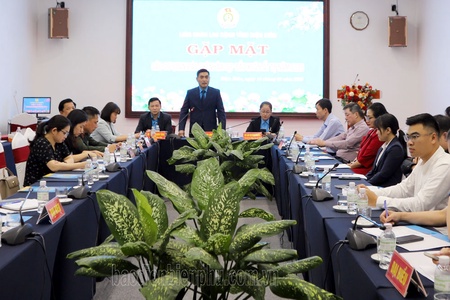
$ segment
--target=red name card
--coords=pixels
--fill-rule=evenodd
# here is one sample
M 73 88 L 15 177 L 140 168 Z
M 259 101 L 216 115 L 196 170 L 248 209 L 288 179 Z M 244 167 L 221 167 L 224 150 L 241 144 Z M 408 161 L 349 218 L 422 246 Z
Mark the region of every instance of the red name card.
M 257 140 L 261 138 L 262 138 L 262 133 L 260 132 L 245 132 L 243 135 L 243 139 L 246 140 Z
M 155 134 L 153 138 L 154 140 L 155 141 L 163 139 L 165 139 L 167 135 L 167 131 L 158 131 L 160 132 L 155 132 Z
M 65 215 L 65 212 L 60 202 L 58 197 L 54 197 L 54 198 L 47 202 L 38 218 L 36 224 L 38 224 L 43 220 L 49 217 L 50 223 L 53 224 L 55 223 Z
M 206 135 L 211 138 L 213 134 L 213 132 L 211 131 L 205 131 Z
M 427 296 L 426 290 L 425 290 L 418 274 L 414 268 L 396 251 L 394 251 L 390 264 L 386 273 L 387 278 L 399 292 L 403 297 L 406 297 L 411 282 L 416 286 L 417 290 L 424 295 Z
M 279 143 L 278 148 L 279 149 L 281 150 L 284 144 L 285 143 L 281 140 Z

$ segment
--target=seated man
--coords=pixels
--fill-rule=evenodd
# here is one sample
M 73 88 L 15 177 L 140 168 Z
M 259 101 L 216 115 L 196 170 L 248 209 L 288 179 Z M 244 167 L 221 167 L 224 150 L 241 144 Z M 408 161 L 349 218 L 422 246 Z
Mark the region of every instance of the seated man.
M 317 133 L 312 136 L 304 136 L 298 132 L 295 136 L 295 141 L 301 141 L 307 143 L 314 139 L 328 140 L 330 138 L 337 136 L 345 131 L 343 125 L 337 117 L 331 113 L 332 111 L 332 102 L 328 99 L 324 98 L 317 101 L 315 105 L 316 109 L 316 117 L 324 122 Z M 327 148 L 327 152 L 332 153 L 336 153 L 331 148 Z
M 327 140 L 320 139 L 313 139 L 309 141 L 309 144 L 313 144 L 322 147 L 324 146 L 331 149 L 336 152 L 336 158 L 345 163 L 352 161 L 356 158 L 362 139 L 367 133 L 370 130 L 365 121 L 364 114 L 360 107 L 354 103 L 349 103 L 344 108 L 345 119 L 349 127 L 347 131 L 340 134 Z
M 66 117 L 67 117 L 70 112 L 76 108 L 76 104 L 72 99 L 68 98 L 63 100 L 59 103 L 58 107 L 60 114 Z
M 139 122 L 135 130 L 136 138 L 142 131 L 144 132 L 150 130 L 158 125 L 161 131 L 167 131 L 167 135 L 172 133 L 172 129 L 171 116 L 168 114 L 161 112 L 161 101 L 156 97 L 151 97 L 148 102 L 148 106 L 149 112 L 145 113 L 140 116 Z
M 98 122 L 100 113 L 95 107 L 87 106 L 82 109 L 87 115 L 88 119 L 84 127 L 84 133 L 76 138 L 76 144 L 77 147 L 73 149 L 74 154 L 81 153 L 86 150 L 96 150 L 104 153 L 105 147 L 109 147 L 109 152 L 114 152 L 116 149 L 116 144 L 112 144 L 108 145 L 107 143 L 103 142 L 97 141 L 90 136 L 90 135 L 97 127 Z
M 439 126 L 440 131 L 439 142 L 439 143 L 444 150 L 448 153 L 449 153 L 449 148 L 447 142 L 448 137 L 448 133 L 447 133 L 450 129 L 450 117 L 449 117 L 442 115 L 435 115 L 434 117 Z
M 424 113 L 407 118 L 406 123 L 409 127 L 406 137 L 409 150 L 412 156 L 419 157 L 419 161 L 409 176 L 397 185 L 373 191 L 366 189 L 369 200 L 369 205 L 374 206 L 383 207 L 385 199 L 388 207 L 398 211 L 414 212 L 443 209 L 447 204 L 448 197 L 450 190 L 450 155 L 446 153 L 439 144 L 439 128 L 435 119 L 429 113 Z

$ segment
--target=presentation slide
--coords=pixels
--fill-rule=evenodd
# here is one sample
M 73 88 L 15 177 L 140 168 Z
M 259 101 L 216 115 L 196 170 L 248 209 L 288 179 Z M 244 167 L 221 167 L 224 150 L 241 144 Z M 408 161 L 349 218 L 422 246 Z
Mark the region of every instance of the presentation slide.
M 196 71 L 204 67 L 210 71 L 210 86 L 220 89 L 226 112 L 258 112 L 261 101 L 271 101 L 274 112 L 296 113 L 301 112 L 315 112 L 315 102 L 323 97 L 324 55 L 324 27 L 323 2 L 311 1 L 170 1 L 134 0 L 133 14 L 132 65 L 132 111 L 147 111 L 147 103 L 150 97 L 160 97 L 163 111 L 180 111 L 187 90 L 198 86 L 196 79 Z

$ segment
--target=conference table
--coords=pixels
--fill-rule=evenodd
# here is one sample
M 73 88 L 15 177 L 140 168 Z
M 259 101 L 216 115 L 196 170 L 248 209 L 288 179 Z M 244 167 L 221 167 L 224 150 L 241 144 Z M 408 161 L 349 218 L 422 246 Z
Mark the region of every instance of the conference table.
M 28 222 L 32 224 L 34 231 L 40 234 L 45 239 L 45 252 L 38 241 L 27 241 L 23 244 L 12 246 L 3 244 L 0 250 L 0 299 L 50 299 L 53 293 L 53 299 L 91 299 L 95 293 L 95 279 L 89 277 L 75 276 L 74 274 L 77 268 L 75 261 L 66 258 L 67 254 L 74 251 L 100 244 L 110 233 L 100 213 L 96 199 L 95 192 L 101 189 L 106 189 L 127 196 L 133 201 L 131 188 L 154 191 L 155 187 L 145 174 L 145 170 L 156 170 L 156 159 L 159 149 L 158 143 L 153 145 L 131 160 L 120 164 L 122 169 L 114 173 L 105 172 L 109 178 L 95 182 L 91 187 L 92 194 L 86 199 L 73 200 L 70 204 L 64 205 L 65 215 L 61 220 L 52 225 L 48 223 L 35 225 L 38 217 L 37 212 L 23 213 L 32 217 Z M 62 180 L 47 178 L 48 187 L 67 186 L 75 186 L 77 181 Z M 26 196 L 22 191 L 10 198 L 22 197 Z M 36 194 L 32 192 L 29 198 L 35 198 Z M 51 193 L 51 197 L 55 195 Z
M 344 239 L 354 217 L 333 210 L 336 200 L 317 202 L 310 199 L 311 188 L 304 186 L 308 179 L 292 172 L 294 162 L 285 155 L 284 151 L 273 146 L 267 154 L 276 183 L 274 193 L 279 212 L 283 219 L 294 219 L 298 224 L 288 231 L 288 237 L 301 258 L 317 255 L 323 258 L 323 264 L 307 273 L 305 277 L 311 282 L 330 291 L 341 295 L 346 299 L 403 299 L 400 295 L 385 278 L 384 273 L 369 257 L 375 252 L 374 248 L 361 251 L 352 250 L 345 244 L 338 251 L 330 251 L 337 242 Z M 3 245 L 0 249 L 0 299 L 50 299 L 52 294 L 55 299 L 91 299 L 95 293 L 95 279 L 87 277 L 73 276 L 77 268 L 74 261 L 66 258 L 67 254 L 77 250 L 98 245 L 109 235 L 109 231 L 100 213 L 94 192 L 88 198 L 74 201 L 64 207 L 66 215 L 54 225 L 45 224 L 33 225 L 34 230 L 45 238 L 45 252 L 37 241 L 29 241 L 15 246 Z M 170 180 L 181 185 L 190 181 L 190 176 L 175 172 L 175 167 L 166 163 L 173 151 L 187 144 L 185 139 L 161 140 L 128 162 L 120 163 L 123 168 L 118 173 L 106 173 L 110 177 L 94 183 L 91 190 L 107 189 L 127 196 L 134 202 L 131 188 L 142 189 L 156 192 L 156 187 L 145 174 L 145 170 L 157 171 Z M 76 182 L 48 180 L 48 186 L 75 186 Z M 433 283 L 421 275 L 422 282 L 429 293 L 428 299 L 432 299 Z M 335 197 L 341 192 L 334 185 L 349 183 L 332 177 L 332 192 Z M 334 164 L 335 160 L 330 159 L 316 162 L 317 166 Z M 37 219 L 37 212 L 24 213 L 31 216 L 30 223 L 35 224 Z M 373 211 L 373 220 L 378 220 L 379 212 Z M 352 171 L 339 168 L 339 173 Z M 356 179 L 357 184 L 365 181 Z M 36 196 L 32 192 L 31 199 Z M 25 195 L 19 193 L 20 198 Z
M 348 185 L 348 181 L 353 181 L 357 184 L 362 183 L 369 185 L 365 180 L 342 180 L 332 177 L 331 186 L 335 200 L 316 202 L 310 197 L 312 189 L 306 186 L 308 178 L 292 172 L 294 164 L 291 159 L 287 158 L 284 150 L 273 147 L 271 151 L 274 175 L 276 183 L 275 192 L 279 212 L 283 219 L 292 219 L 297 221 L 297 225 L 292 228 L 290 239 L 300 258 L 304 258 L 316 255 L 323 259 L 323 264 L 305 274 L 305 279 L 317 285 L 341 296 L 345 299 L 404 299 L 392 285 L 385 276 L 385 271 L 379 268 L 378 263 L 372 260 L 370 256 L 377 251 L 375 247 L 360 251 L 353 250 L 346 244 L 339 248 L 339 242 L 345 239 L 348 229 L 354 226 L 351 222 L 356 218 L 345 213 L 338 212 L 333 209 L 341 190 L 336 188 L 336 185 Z M 433 282 L 420 275 L 423 284 L 428 293 L 427 299 L 433 299 Z M 338 161 L 330 159 L 316 161 L 316 167 L 323 165 L 332 165 Z M 380 211 L 372 211 L 372 220 L 379 222 Z M 335 172 L 344 173 L 352 173 L 350 169 L 339 169 Z M 316 150 L 315 155 L 322 156 L 326 154 Z M 408 295 L 407 299 L 416 299 L 414 296 Z M 418 295 L 417 299 L 424 299 Z

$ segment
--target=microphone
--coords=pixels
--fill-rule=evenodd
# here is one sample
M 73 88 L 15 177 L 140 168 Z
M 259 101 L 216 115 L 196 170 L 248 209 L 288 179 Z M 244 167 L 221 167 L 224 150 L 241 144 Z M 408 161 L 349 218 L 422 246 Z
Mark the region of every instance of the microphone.
M 307 171 L 307 167 L 303 165 L 298 165 L 299 159 L 303 150 L 304 148 L 305 150 L 305 145 L 303 144 L 300 148 L 299 153 L 297 157 L 296 161 L 293 168 L 293 172 L 296 174 L 299 174 L 303 172 Z
M 117 159 L 115 154 L 116 152 L 117 151 L 113 152 L 114 158 L 114 162 L 109 164 L 105 166 L 105 169 L 109 172 L 116 172 L 120 170 L 121 168 L 120 164 L 118 162 L 117 164 Z M 83 184 L 84 186 L 84 183 Z
M 16 245 L 24 243 L 27 237 L 31 235 L 33 233 L 33 229 L 31 224 L 27 223 L 24 222 L 22 214 L 22 211 L 24 204 L 30 195 L 30 194 L 33 189 L 34 188 L 30 187 L 27 195 L 26 196 L 19 209 L 20 221 L 20 225 L 13 228 L 9 230 L 2 235 L 1 239 L 5 244 L 12 245 Z
M 249 121 L 244 122 L 228 127 L 227 126 L 227 130 L 240 126 L 246 124 L 250 123 L 256 119 L 252 119 Z
M 181 123 L 187 119 L 187 118 L 190 114 L 190 113 L 194 111 L 194 107 L 192 107 L 188 112 L 178 123 L 178 124 L 175 125 L 175 128 L 177 128 L 180 124 Z M 172 133 L 168 135 L 167 138 L 173 138 L 180 139 L 180 136 L 178 134 Z
M 292 143 L 294 139 L 296 134 L 297 134 L 297 130 L 296 132 L 295 130 L 289 144 L 288 145 L 286 149 L 287 153 L 289 151 Z
M 335 163 L 331 169 L 327 172 L 317 181 L 316 185 L 312 190 L 312 199 L 315 201 L 320 202 L 318 201 L 330 200 L 334 199 L 333 195 L 323 189 L 322 189 L 318 187 L 320 182 L 322 181 L 324 177 L 334 170 L 339 166 L 339 163 Z
M 73 189 L 68 192 L 67 197 L 73 199 L 83 199 L 87 197 L 89 195 L 90 191 L 88 187 L 86 187 L 84 179 L 84 174 L 87 172 L 85 171 L 82 176 L 82 182 L 81 186 L 77 187 Z M 92 170 L 93 169 L 89 169 L 88 172 Z
M 374 237 L 356 229 L 357 227 L 357 222 L 360 216 L 367 220 L 371 222 L 384 231 L 385 226 L 378 223 L 363 215 L 358 215 L 354 223 L 353 227 L 348 230 L 346 237 L 346 239 L 349 243 L 350 248 L 354 250 L 363 250 L 370 247 L 377 245 L 377 241 Z

